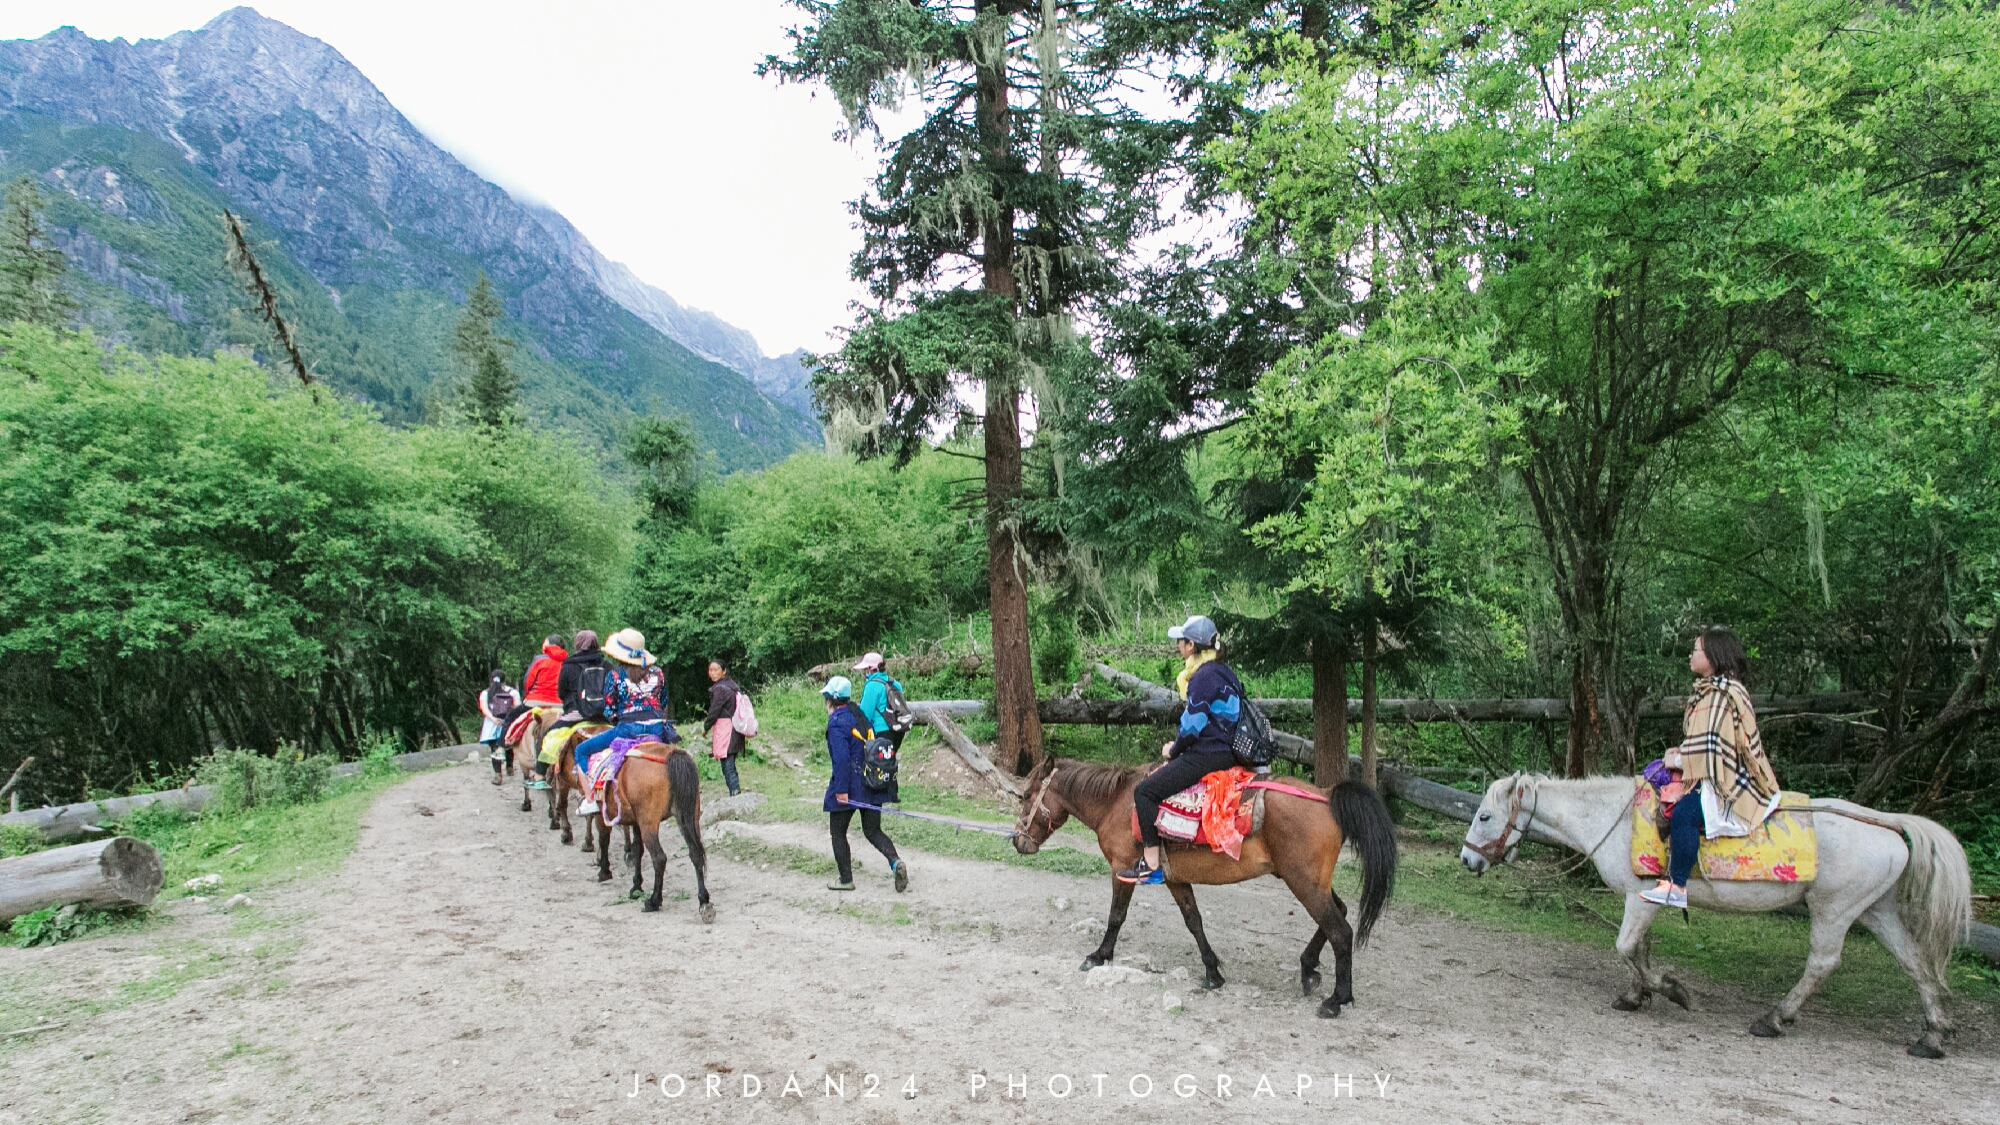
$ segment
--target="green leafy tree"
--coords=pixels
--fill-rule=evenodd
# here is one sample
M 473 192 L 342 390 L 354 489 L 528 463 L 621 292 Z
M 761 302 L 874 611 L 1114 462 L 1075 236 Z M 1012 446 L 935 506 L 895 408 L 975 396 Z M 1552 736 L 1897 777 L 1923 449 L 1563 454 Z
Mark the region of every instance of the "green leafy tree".
M 1608 745 L 1629 758 L 1634 738 L 1624 654 L 1634 547 L 1673 479 L 1675 459 L 1739 394 L 1784 385 L 1827 391 L 1860 374 L 1865 341 L 1906 340 L 1938 291 L 1908 196 L 1877 155 L 1897 113 L 1938 120 L 1960 99 L 1924 100 L 1965 79 L 1866 42 L 1897 27 L 1907 48 L 1930 38 L 1941 20 L 1966 25 L 1970 9 L 1944 4 L 1906 14 L 1845 3 L 1774 0 L 1724 9 L 1680 2 L 1617 10 L 1588 5 L 1439 5 L 1391 51 L 1326 60 L 1300 46 L 1283 71 L 1290 92 L 1218 156 L 1251 201 L 1271 255 L 1321 271 L 1332 306 L 1351 306 L 1342 353 L 1375 350 L 1388 362 L 1338 363 L 1300 381 L 1325 384 L 1327 400 L 1366 403 L 1403 357 L 1447 359 L 1455 372 L 1427 393 L 1434 417 L 1518 424 L 1519 472 L 1545 549 L 1569 654 L 1571 773 L 1595 770 Z M 1391 497 L 1427 503 L 1420 478 L 1366 480 L 1337 511 L 1352 517 Z M 1274 403 L 1294 392 L 1266 383 Z
M 709 475 L 708 458 L 690 424 L 683 418 L 644 417 L 635 424 L 627 438 L 624 451 L 627 462 L 639 472 L 638 497 L 654 519 L 664 524 L 686 518 L 693 510 L 700 490 Z
M 44 218 L 46 202 L 32 176 L 24 175 L 6 186 L 0 217 L 0 320 L 17 320 L 52 328 L 67 328 L 78 306 L 75 298 L 66 286 L 67 258 L 54 244 Z
M 481 270 L 467 299 L 464 311 L 454 328 L 451 349 L 468 372 L 459 397 L 466 418 L 494 432 L 517 424 L 520 418 L 519 379 L 506 361 L 515 343 L 495 330 L 495 323 L 503 318 L 506 312 L 485 272 Z

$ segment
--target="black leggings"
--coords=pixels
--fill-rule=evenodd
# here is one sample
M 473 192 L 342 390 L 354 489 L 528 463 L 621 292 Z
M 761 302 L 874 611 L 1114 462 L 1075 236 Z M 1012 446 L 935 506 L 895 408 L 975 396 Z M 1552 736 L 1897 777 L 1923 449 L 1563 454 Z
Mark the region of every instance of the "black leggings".
M 831 843 L 841 882 L 846 883 L 852 882 L 852 864 L 847 835 L 852 819 L 857 811 L 860 813 L 864 835 L 870 844 L 893 864 L 898 860 L 898 853 L 893 842 L 881 829 L 881 812 L 868 809 L 845 809 L 829 813 Z
M 1140 782 L 1134 789 L 1134 800 L 1137 811 L 1142 844 L 1147 847 L 1159 847 L 1157 820 L 1161 801 L 1197 783 L 1209 773 L 1228 769 L 1236 765 L 1233 753 L 1223 750 L 1206 752 L 1185 752 L 1171 760 Z

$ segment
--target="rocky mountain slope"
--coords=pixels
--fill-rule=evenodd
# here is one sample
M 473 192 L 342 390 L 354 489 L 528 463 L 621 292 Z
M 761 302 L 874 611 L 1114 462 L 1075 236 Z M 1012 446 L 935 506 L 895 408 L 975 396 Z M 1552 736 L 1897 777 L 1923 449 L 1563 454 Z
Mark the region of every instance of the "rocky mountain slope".
M 53 198 L 49 221 L 93 289 L 87 318 L 102 333 L 148 348 L 200 353 L 231 345 L 262 347 L 261 327 L 244 315 L 236 278 L 223 266 L 222 206 L 248 216 L 312 359 L 328 382 L 376 403 L 392 418 L 413 419 L 456 377 L 445 342 L 467 288 L 483 268 L 503 296 L 518 348 L 530 415 L 606 444 L 634 413 L 669 412 L 688 415 L 725 469 L 761 465 L 818 440 L 792 384 L 773 374 L 747 334 L 679 305 L 604 257 L 559 215 L 523 205 L 430 142 L 331 46 L 239 7 L 195 31 L 138 43 L 94 40 L 69 27 L 35 40 L 0 42 L 0 174 L 34 174 Z

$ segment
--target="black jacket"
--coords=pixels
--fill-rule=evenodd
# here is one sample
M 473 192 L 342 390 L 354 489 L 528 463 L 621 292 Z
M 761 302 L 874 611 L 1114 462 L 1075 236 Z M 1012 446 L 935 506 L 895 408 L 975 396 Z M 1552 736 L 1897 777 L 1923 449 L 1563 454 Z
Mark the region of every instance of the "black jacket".
M 566 712 L 576 712 L 579 706 L 582 674 L 585 668 L 606 666 L 606 658 L 600 648 L 572 654 L 562 662 L 558 677 L 558 695 Z
M 734 714 L 737 696 L 742 689 L 731 677 L 726 676 L 712 684 L 708 708 L 704 718 L 704 730 L 712 732 L 715 724 L 724 718 L 731 718 Z M 739 731 L 732 734 L 728 753 L 733 756 L 741 752 L 745 745 L 745 738 Z

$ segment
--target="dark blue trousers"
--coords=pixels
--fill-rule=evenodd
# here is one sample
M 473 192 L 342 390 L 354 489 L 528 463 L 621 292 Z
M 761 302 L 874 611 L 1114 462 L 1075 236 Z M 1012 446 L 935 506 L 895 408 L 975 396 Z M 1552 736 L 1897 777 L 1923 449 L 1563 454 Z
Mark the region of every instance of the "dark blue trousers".
M 1699 789 L 1688 791 L 1673 807 L 1670 823 L 1670 853 L 1669 876 L 1673 885 L 1685 888 L 1695 865 L 1705 830 L 1705 823 Z

